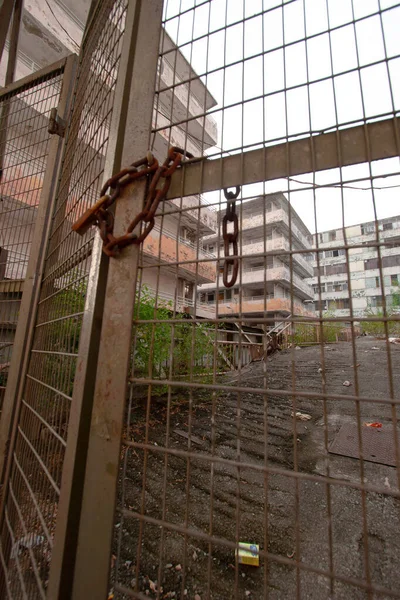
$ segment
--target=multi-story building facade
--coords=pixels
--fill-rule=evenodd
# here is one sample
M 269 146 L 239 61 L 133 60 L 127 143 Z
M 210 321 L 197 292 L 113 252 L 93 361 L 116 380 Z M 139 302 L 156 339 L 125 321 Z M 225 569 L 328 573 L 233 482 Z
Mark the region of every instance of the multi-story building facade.
M 28 130 L 15 133 L 9 126 L 5 143 L 1 193 L 3 207 L 0 222 L 0 365 L 9 362 L 23 287 L 47 157 L 38 142 L 39 133 L 32 144 Z M 162 297 L 176 303 L 177 310 L 185 310 L 194 305 L 195 282 L 215 282 L 215 264 L 201 261 L 196 269 L 196 258 L 206 256 L 197 242 L 198 237 L 214 233 L 216 226 L 216 214 L 199 196 L 192 196 L 165 202 L 163 210 L 171 213 L 161 219 L 143 244 L 142 283 Z M 165 31 L 162 39 L 165 54 L 159 64 L 158 92 L 154 107 L 153 123 L 159 131 L 154 137 L 153 152 L 160 160 L 164 160 L 169 145 L 181 146 L 198 156 L 217 142 L 217 124 L 211 117 L 204 118 L 204 113 L 217 102 Z M 24 5 L 19 40 L 15 79 L 26 76 L 79 50 L 90 4 L 90 0 L 53 0 L 51 6 L 43 0 L 36 0 Z M 54 93 L 54 104 L 44 102 L 29 106 L 30 98 L 19 100 L 26 119 L 35 123 L 45 142 L 50 108 L 57 105 L 57 97 Z M 105 161 L 104 151 L 109 125 L 105 119 L 99 127 L 98 134 L 80 142 L 89 146 L 89 154 L 96 154 L 96 168 L 100 173 Z M 72 207 L 75 203 L 73 197 L 67 207 L 64 221 L 58 232 L 61 240 L 75 234 L 70 229 L 78 215 Z M 8 54 L 7 45 L 0 64 L 0 84 L 4 84 Z M 98 190 L 93 186 L 82 200 L 92 203 L 97 199 Z M 188 120 L 187 126 L 170 128 L 171 121 L 179 121 L 183 114 Z M 189 80 L 190 83 L 183 84 L 173 91 L 171 87 L 175 80 Z M 60 262 L 63 252 L 68 252 L 68 244 L 61 244 L 57 255 Z M 168 267 L 170 262 L 187 261 L 183 265 Z M 76 188 L 77 198 L 81 198 L 82 191 L 77 183 Z M 155 263 L 162 265 L 160 269 L 145 267 Z M 90 259 L 85 254 L 85 267 L 89 269 Z M 138 158 L 132 149 L 132 161 Z M 177 207 L 186 209 L 179 214 Z
M 300 315 L 306 314 L 313 299 L 313 291 L 307 280 L 313 273 L 313 268 L 306 250 L 312 246 L 312 235 L 295 211 L 291 208 L 289 216 L 289 204 L 283 193 L 275 193 L 253 199 L 238 206 L 240 226 L 239 253 L 243 255 L 241 267 L 236 286 L 230 289 L 225 289 L 222 280 L 222 260 L 218 281 L 214 283 L 206 283 L 198 287 L 198 300 L 216 306 L 217 315 L 243 315 L 253 318 L 268 316 L 271 320 L 270 327 L 291 314 L 293 301 L 294 313 Z M 224 254 L 221 231 L 203 240 L 204 247 L 211 253 L 222 258 Z M 290 249 L 292 253 L 292 265 L 290 265 Z
M 384 294 L 387 306 L 393 306 L 393 294 L 397 294 L 400 277 L 400 216 L 379 220 L 377 229 L 374 221 L 345 227 L 345 237 L 341 228 L 319 233 L 314 238 L 316 248 L 318 243 L 318 260 L 315 252 L 312 263 L 314 271 L 313 277 L 307 281 L 313 287 L 315 307 L 317 311 L 332 311 L 335 316 L 350 316 L 350 299 L 351 300 L 354 316 L 361 316 L 378 310 L 382 307 Z M 377 249 L 374 245 L 378 237 L 382 245 L 380 250 L 383 279 L 382 283 Z M 349 249 L 347 259 L 344 236 L 347 244 L 355 247 Z M 350 283 L 348 275 L 348 267 L 350 274 Z

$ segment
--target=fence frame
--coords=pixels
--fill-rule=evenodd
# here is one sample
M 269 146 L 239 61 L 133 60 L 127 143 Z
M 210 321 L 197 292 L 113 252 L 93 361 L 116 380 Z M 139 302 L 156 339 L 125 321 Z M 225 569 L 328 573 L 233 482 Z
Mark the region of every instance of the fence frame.
M 11 438 L 15 423 L 15 416 L 19 410 L 22 392 L 22 387 L 27 369 L 35 319 L 43 272 L 45 256 L 45 250 L 50 232 L 51 216 L 54 204 L 56 187 L 61 161 L 61 154 L 64 142 L 58 135 L 54 135 L 50 143 L 46 169 L 32 241 L 30 254 L 14 342 L 14 345 L 0 423 L 0 481 L 5 484 L 7 477 L 9 451 L 12 446 Z M 0 99 L 9 96 L 13 96 L 19 92 L 34 86 L 37 80 L 60 71 L 64 73 L 62 86 L 57 110 L 60 118 L 67 118 L 71 102 L 77 59 L 76 54 L 72 54 L 67 57 L 3 88 L 0 92 Z M 1 512 L 5 496 L 3 487 L 2 501 L 0 508 Z

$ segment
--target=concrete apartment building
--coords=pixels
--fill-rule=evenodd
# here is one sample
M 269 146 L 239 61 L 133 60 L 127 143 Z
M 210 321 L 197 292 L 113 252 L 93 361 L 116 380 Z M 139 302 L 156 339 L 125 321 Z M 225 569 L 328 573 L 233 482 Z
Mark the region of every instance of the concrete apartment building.
M 343 229 L 336 229 L 324 232 L 318 234 L 319 265 L 318 267 L 315 253 L 312 264 L 314 271 L 313 277 L 307 281 L 313 287 L 315 307 L 316 311 L 332 311 L 335 316 L 341 317 L 350 316 L 350 287 L 354 316 L 364 316 L 367 312 L 379 310 L 382 306 L 383 299 L 377 249 L 365 245 L 375 243 L 378 233 L 379 241 L 389 245 L 382 246 L 381 251 L 383 275 L 383 283 L 387 306 L 392 306 L 392 294 L 397 291 L 400 280 L 400 216 L 378 220 L 378 232 L 374 221 L 360 224 L 344 228 L 348 245 L 361 245 L 349 251 L 350 286 L 348 280 L 345 249 L 341 248 L 344 244 Z M 319 302 L 321 293 L 322 307 Z
M 290 265 L 290 255 L 279 252 L 311 249 L 312 235 L 295 211 L 291 209 L 292 248 L 290 248 L 289 229 L 289 204 L 283 193 L 275 193 L 237 204 L 240 226 L 239 253 L 244 254 L 241 269 L 236 285 L 231 289 L 225 289 L 222 280 L 221 267 L 218 282 L 206 283 L 198 287 L 198 300 L 209 305 L 216 306 L 217 315 L 235 315 L 242 314 L 253 318 L 267 316 L 271 318 L 271 325 L 291 315 L 291 282 L 293 283 L 294 309 L 296 315 L 306 314 L 313 299 L 312 286 L 306 281 L 313 275 L 313 267 L 310 261 L 311 253 L 293 253 L 293 270 L 291 278 Z M 209 236 L 203 240 L 204 247 L 216 256 L 224 257 L 222 234 L 222 226 L 219 233 Z M 224 210 L 218 215 L 221 222 Z M 239 290 L 241 286 L 241 296 Z
M 2 184 L 2 205 L 7 208 L 0 216 L 1 235 L 0 240 L 0 365 L 9 362 L 23 287 L 46 161 L 47 128 L 50 106 L 40 104 L 36 106 L 23 106 L 26 122 L 28 113 L 43 137 L 42 146 L 37 133 L 33 145 L 29 138 L 29 132 L 8 130 Z M 143 282 L 153 291 L 158 286 L 158 296 L 177 303 L 177 309 L 184 310 L 194 305 L 194 280 L 206 283 L 215 282 L 215 264 L 200 262 L 197 271 L 195 262 L 180 266 L 178 272 L 175 266 L 168 267 L 170 262 L 197 260 L 197 238 L 214 233 L 216 226 L 216 214 L 196 195 L 179 200 L 165 202 L 164 211 L 174 213 L 156 221 L 157 225 L 145 241 L 143 247 Z M 195 75 L 189 63 L 176 48 L 166 32 L 164 38 L 164 50 L 169 52 L 159 64 L 158 97 L 155 106 L 153 121 L 156 127 L 167 127 L 156 134 L 154 142 L 154 154 L 163 161 L 169 144 L 178 145 L 197 155 L 217 142 L 217 125 L 211 117 L 191 118 L 202 114 L 217 103 L 200 79 L 192 79 L 190 83 L 179 86 L 174 94 L 168 89 L 176 78 L 186 80 Z M 74 52 L 78 53 L 90 4 L 90 0 L 53 0 L 51 12 L 45 0 L 34 0 L 24 4 L 18 50 L 15 80 L 30 74 Z M 93 168 L 100 172 L 105 158 L 101 149 L 108 134 L 109 123 L 104 121 L 97 136 L 90 141 L 89 153 L 97 163 Z M 66 216 L 59 234 L 62 238 L 72 235 L 71 226 L 78 215 L 72 210 Z M 186 115 L 189 120 L 187 127 L 174 127 L 170 138 L 171 111 L 174 122 Z M 7 44 L 0 66 L 0 84 L 3 84 L 8 57 Z M 202 210 L 185 211 L 179 217 L 177 207 L 198 207 L 200 203 Z M 68 244 L 63 244 L 57 255 L 60 262 L 67 251 Z M 92 187 L 90 191 L 90 202 L 96 202 L 98 191 Z M 161 270 L 145 267 L 155 263 L 163 265 Z M 139 158 L 132 147 L 132 162 Z M 89 269 L 90 259 L 86 259 L 86 265 Z M 64 25 L 62 29 L 55 17 Z M 189 95 L 189 112 L 186 106 Z M 54 96 L 54 107 L 58 101 Z M 19 181 L 16 187 L 12 181 Z

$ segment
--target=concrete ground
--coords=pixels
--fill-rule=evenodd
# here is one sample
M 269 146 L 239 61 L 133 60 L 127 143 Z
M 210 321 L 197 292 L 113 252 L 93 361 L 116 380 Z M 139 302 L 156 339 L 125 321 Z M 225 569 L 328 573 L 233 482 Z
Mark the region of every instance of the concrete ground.
M 190 420 L 194 456 L 189 462 L 185 457 L 148 452 L 145 479 L 143 451 L 130 449 L 126 457 L 126 470 L 121 472 L 119 504 L 155 519 L 165 519 L 174 529 L 163 529 L 155 524 L 145 524 L 141 538 L 137 520 L 117 517 L 114 551 L 119 560 L 114 560 L 118 582 L 151 598 L 203 599 L 226 600 L 233 598 L 270 599 L 304 598 L 312 600 L 381 598 L 400 597 L 400 521 L 399 500 L 389 494 L 397 488 L 397 468 L 364 461 L 364 481 L 380 491 L 364 493 L 346 484 L 361 482 L 361 460 L 329 454 L 326 448 L 343 424 L 358 422 L 355 400 L 311 398 L 307 394 L 322 393 L 324 377 L 328 395 L 355 396 L 357 383 L 360 395 L 374 400 L 390 398 L 388 356 L 385 342 L 366 337 L 357 339 L 355 356 L 351 342 L 324 346 L 325 365 L 322 373 L 321 347 L 304 348 L 273 355 L 266 363 L 253 363 L 240 374 L 232 373 L 219 377 L 217 383 L 227 386 L 223 391 L 195 390 L 190 410 L 188 390 L 182 390 L 171 398 L 168 443 L 173 449 L 188 450 L 187 434 Z M 259 567 L 236 566 L 234 548 L 206 541 L 202 535 L 211 533 L 217 538 L 255 543 L 268 552 L 268 560 L 262 557 Z M 148 432 L 149 443 L 163 448 L 167 439 L 167 397 L 152 401 Z M 378 421 L 386 428 L 393 427 L 391 405 L 374 402 L 359 402 L 360 423 Z M 145 400 L 138 398 L 134 403 L 128 437 L 138 442 L 145 440 Z M 390 344 L 394 397 L 399 397 L 400 347 Z M 212 453 L 216 456 L 260 467 L 266 465 L 272 470 L 266 476 L 263 470 L 201 460 Z M 370 581 L 392 593 L 370 593 L 339 578 L 349 578 L 365 586 Z M 233 387 L 266 388 L 271 391 L 266 398 L 250 390 L 237 394 Z M 273 390 L 293 390 L 304 392 L 304 397 L 283 396 Z M 308 421 L 293 420 L 293 410 L 311 415 Z M 316 481 L 292 477 L 295 472 L 316 476 Z M 200 537 L 182 535 L 182 526 L 196 532 Z M 328 474 L 334 483 L 328 486 L 322 476 Z M 323 573 L 314 573 L 306 568 L 318 569 Z M 342 386 L 348 380 L 352 386 Z

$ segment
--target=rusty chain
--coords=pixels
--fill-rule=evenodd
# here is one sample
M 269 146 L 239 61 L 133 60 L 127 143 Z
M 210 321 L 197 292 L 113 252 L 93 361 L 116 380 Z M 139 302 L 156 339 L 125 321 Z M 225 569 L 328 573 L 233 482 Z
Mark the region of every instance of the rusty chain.
M 72 229 L 82 235 L 93 225 L 97 225 L 100 231 L 100 235 L 103 241 L 103 250 L 109 257 L 116 257 L 121 249 L 132 244 L 139 245 L 144 241 L 155 225 L 155 214 L 161 201 L 165 199 L 170 186 L 171 177 L 182 161 L 184 155 L 188 158 L 194 158 L 189 152 L 177 147 L 171 147 L 164 162 L 161 166 L 150 151 L 145 158 L 135 162 L 115 175 L 106 182 L 100 192 L 100 199 L 81 216 L 74 224 Z M 125 234 L 116 238 L 113 234 L 114 222 L 113 214 L 109 209 L 119 197 L 122 189 L 134 181 L 143 178 L 147 178 L 148 184 L 144 207 L 129 225 Z M 140 225 L 144 226 L 138 235 L 135 230 Z M 162 179 L 163 185 L 158 188 L 157 186 Z M 113 193 L 107 193 L 109 189 Z
M 240 186 L 236 186 L 235 192 L 232 192 L 225 188 L 224 193 L 227 204 L 226 212 L 223 218 L 222 224 L 222 228 L 224 244 L 224 254 L 225 258 L 223 272 L 223 282 L 225 287 L 229 288 L 235 285 L 237 278 L 239 268 L 238 249 L 238 233 L 239 235 L 238 218 L 236 212 L 236 205 L 235 201 L 238 197 L 241 191 Z M 228 223 L 233 223 L 233 232 L 228 232 Z M 230 248 L 231 244 L 233 252 L 230 256 Z M 232 267 L 231 275 L 229 275 L 229 268 Z

